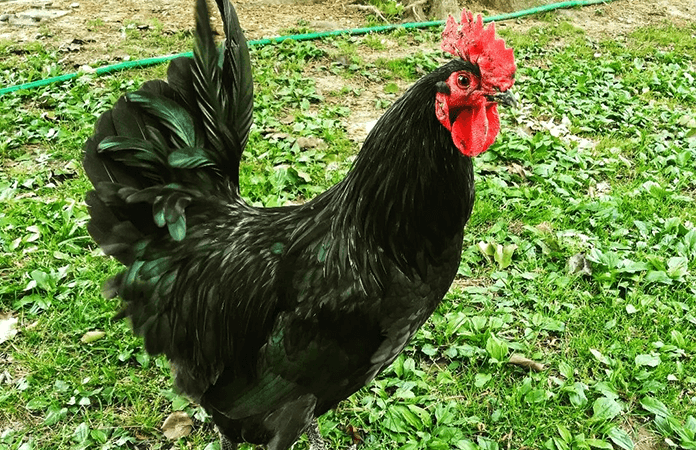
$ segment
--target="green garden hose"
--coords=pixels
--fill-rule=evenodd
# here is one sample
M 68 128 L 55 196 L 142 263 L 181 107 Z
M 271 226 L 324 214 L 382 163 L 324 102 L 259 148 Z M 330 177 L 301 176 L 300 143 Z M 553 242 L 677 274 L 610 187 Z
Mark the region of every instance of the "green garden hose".
M 281 42 L 286 40 L 303 41 L 343 35 L 359 35 L 401 29 L 426 28 L 444 25 L 444 21 L 434 21 L 385 25 L 381 26 L 293 35 L 247 41 L 249 46 L 261 46 Z M 615 0 L 575 0 L 550 4 L 510 13 L 487 17 L 482 20 L 486 22 L 507 20 L 568 7 L 583 6 L 610 2 Z M 95 69 L 94 74 L 103 75 L 118 71 L 160 64 L 182 56 L 192 56 L 192 51 L 179 54 L 149 58 L 133 61 L 128 61 Z M 0 96 L 14 91 L 31 89 L 73 79 L 81 75 L 81 71 L 8 87 L 0 89 Z

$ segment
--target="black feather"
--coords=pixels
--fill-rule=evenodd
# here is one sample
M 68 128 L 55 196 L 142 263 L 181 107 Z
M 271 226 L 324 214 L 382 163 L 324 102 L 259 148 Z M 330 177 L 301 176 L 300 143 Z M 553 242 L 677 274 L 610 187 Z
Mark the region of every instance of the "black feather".
M 202 137 L 190 112 L 175 101 L 168 98 L 145 90 L 141 90 L 126 95 L 127 100 L 140 106 L 148 113 L 160 120 L 160 124 L 169 129 L 170 133 L 170 138 L 176 147 L 201 147 L 204 142 Z M 142 134 L 146 140 L 149 136 L 149 133 L 142 131 Z
M 244 149 L 248 139 L 253 118 L 253 86 L 249 50 L 235 10 L 228 0 L 217 0 L 218 7 L 222 13 L 226 37 L 223 64 L 223 78 L 228 80 L 230 95 L 224 99 L 223 106 L 226 112 L 226 116 L 234 119 L 236 134 L 239 140 L 240 149 Z

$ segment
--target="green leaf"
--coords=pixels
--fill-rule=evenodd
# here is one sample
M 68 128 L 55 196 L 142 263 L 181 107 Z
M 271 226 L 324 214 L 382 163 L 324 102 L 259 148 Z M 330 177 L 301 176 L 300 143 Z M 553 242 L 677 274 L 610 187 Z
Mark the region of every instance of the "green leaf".
M 541 324 L 541 329 L 543 330 L 560 332 L 564 332 L 566 327 L 564 322 L 550 317 L 543 317 Z
M 424 424 L 422 420 L 406 406 L 401 405 L 397 405 L 396 408 L 398 408 L 401 415 L 408 424 L 412 427 L 418 430 L 423 429 Z
M 457 412 L 456 407 L 452 406 L 452 402 L 448 403 L 437 403 L 434 411 L 435 419 L 438 425 L 449 425 L 453 423 L 457 417 Z
M 108 434 L 104 431 L 99 429 L 95 429 L 90 432 L 90 434 L 91 438 L 95 440 L 96 442 L 100 444 L 104 444 L 106 443 L 108 439 Z
M 421 352 L 430 357 L 434 356 L 438 353 L 438 349 L 433 346 L 432 344 L 426 343 L 421 347 Z
M 593 404 L 593 413 L 592 420 L 599 421 L 607 421 L 611 420 L 621 413 L 623 408 L 620 403 L 613 399 L 608 397 L 599 397 Z
M 56 281 L 54 277 L 50 274 L 39 270 L 33 270 L 30 275 L 33 281 L 35 281 L 37 287 L 45 291 L 49 292 L 54 290 L 56 285 Z
M 646 262 L 638 262 L 626 259 L 621 261 L 621 266 L 618 270 L 618 272 L 623 273 L 634 273 L 641 272 L 649 270 L 652 266 Z
M 655 425 L 659 432 L 665 436 L 673 436 L 676 434 L 676 430 L 682 426 L 677 419 L 671 416 L 666 416 L 656 415 L 654 421 Z
M 685 425 L 685 427 L 689 430 L 696 436 L 696 419 L 695 417 L 690 415 L 687 419 Z
M 585 394 L 586 387 L 583 383 L 579 382 L 575 382 L 572 386 L 568 386 L 563 389 L 568 393 L 571 404 L 577 407 L 582 407 L 588 403 L 588 400 Z
M 641 399 L 640 403 L 643 408 L 657 416 L 666 417 L 670 417 L 671 413 L 665 404 L 658 400 L 652 397 L 646 396 Z
M 399 92 L 399 88 L 397 84 L 392 82 L 388 83 L 384 86 L 384 92 L 390 94 L 395 94 Z
M 297 169 L 296 170 L 297 174 L 299 178 L 301 178 L 304 182 L 309 183 L 312 181 L 311 177 L 307 172 Z
M 413 442 L 409 442 L 398 448 L 400 449 L 397 450 L 418 450 L 419 447 L 417 443 Z
M 556 427 L 560 436 L 565 443 L 569 443 L 572 442 L 572 435 L 568 429 L 564 426 L 560 424 L 557 424 Z
M 653 270 L 648 272 L 644 280 L 649 283 L 653 283 L 672 284 L 672 279 L 668 275 L 666 271 L 658 270 L 659 271 Z
M 632 440 L 628 434 L 623 430 L 617 427 L 612 427 L 607 434 L 612 441 L 618 446 L 626 450 L 634 450 L 634 444 Z
M 496 244 L 480 241 L 477 245 L 478 250 L 485 256 L 488 257 L 492 257 L 495 255 L 496 251 Z
M 484 386 L 491 380 L 492 376 L 491 374 L 477 373 L 475 376 L 475 381 L 474 385 L 478 388 L 482 388 Z
M 497 338 L 492 332 L 487 340 L 485 349 L 489 353 L 490 357 L 498 362 L 504 361 L 507 356 L 508 352 L 508 346 L 506 342 Z
M 463 439 L 455 442 L 456 449 L 457 448 L 461 450 L 480 450 L 478 446 L 473 442 L 467 439 Z
M 37 410 L 46 408 L 50 403 L 49 400 L 39 397 L 34 397 L 26 403 L 25 407 L 30 410 Z
M 589 439 L 585 439 L 585 443 L 591 446 L 591 447 L 609 450 L 613 450 L 613 446 L 610 443 L 603 440 L 597 439 L 587 438 Z
M 424 427 L 430 427 L 432 424 L 432 419 L 431 415 L 427 410 L 423 408 L 413 404 L 406 405 L 410 411 L 418 417 L 420 423 Z
M 399 433 L 405 433 L 412 432 L 412 429 L 422 430 L 424 426 L 423 420 L 408 407 L 403 405 L 393 405 L 386 411 L 385 415 L 384 426 L 391 431 Z
M 86 422 L 82 422 L 81 424 L 77 426 L 73 433 L 72 440 L 79 444 L 84 443 L 88 438 L 90 433 L 90 429 Z
M 696 253 L 696 228 L 692 228 L 683 238 L 682 243 L 678 244 L 678 248 L 682 247 L 681 248 L 683 256 L 688 256 Z
M 667 265 L 667 274 L 670 278 L 675 279 L 680 279 L 689 274 L 688 265 L 688 259 L 684 257 L 673 257 L 668 260 Z
M 47 426 L 51 426 L 62 420 L 67 417 L 68 409 L 64 407 L 60 408 L 54 406 L 50 406 L 44 420 L 44 424 Z
M 177 395 L 172 401 L 172 410 L 175 411 L 181 411 L 183 410 L 190 405 L 190 401 L 187 398 L 180 395 Z
M 488 318 L 484 316 L 480 316 L 475 316 L 469 318 L 470 322 L 473 329 L 473 330 L 478 331 L 483 331 L 487 325 L 488 321 Z
M 546 390 L 542 389 L 536 389 L 532 390 L 525 395 L 525 401 L 530 404 L 543 402 L 547 399 L 546 394 Z
M 646 354 L 640 354 L 635 357 L 635 364 L 638 366 L 644 366 L 655 367 L 659 365 L 661 361 L 659 354 L 652 355 Z
M 685 450 L 696 450 L 696 441 L 687 440 L 683 440 L 678 444 Z M 693 130 L 695 133 L 696 135 L 696 130 Z
M 672 341 L 679 347 L 683 349 L 686 347 L 686 341 L 683 335 L 680 331 L 676 330 L 672 330 L 670 334 Z
M 487 439 L 481 436 L 477 436 L 477 442 L 479 446 L 480 450 L 499 450 L 499 446 L 497 442 L 493 441 L 494 440 Z
M 600 352 L 598 350 L 594 349 L 591 348 L 590 351 L 593 356 L 600 362 L 607 365 L 611 365 L 610 361 Z
M 149 354 L 144 351 L 142 351 L 135 355 L 136 360 L 141 366 L 145 368 L 149 367 L 151 358 Z
M 499 269 L 502 270 L 510 266 L 512 261 L 512 257 L 514 253 L 518 246 L 514 244 L 503 246 L 499 244 L 495 247 L 494 259 L 498 264 Z
M 54 384 L 54 387 L 56 391 L 61 392 L 67 392 L 70 388 L 69 384 L 62 380 L 56 380 Z
M 567 379 L 569 379 L 573 377 L 574 373 L 574 368 L 568 363 L 564 361 L 561 361 L 558 366 L 558 370 L 561 375 Z
M 555 436 L 554 436 L 548 440 L 544 443 L 544 448 L 548 449 L 549 450 L 569 450 L 569 448 L 568 444 L 561 439 Z
M 648 181 L 643 184 L 643 188 L 653 197 L 659 199 L 663 198 L 669 193 L 666 189 L 659 184 L 653 181 Z

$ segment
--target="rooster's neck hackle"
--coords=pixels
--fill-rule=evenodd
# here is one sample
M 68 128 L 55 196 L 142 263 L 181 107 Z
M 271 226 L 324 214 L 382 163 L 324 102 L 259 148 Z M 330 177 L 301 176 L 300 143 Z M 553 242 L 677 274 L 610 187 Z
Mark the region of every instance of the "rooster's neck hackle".
M 454 70 L 455 63 L 446 65 L 417 82 L 385 114 L 368 136 L 352 170 L 342 184 L 341 197 L 347 206 L 339 214 L 339 223 L 348 223 L 356 235 L 370 238 L 375 246 L 405 265 L 413 264 L 415 259 L 425 252 L 436 257 L 439 249 L 451 244 L 452 238 L 460 233 L 471 212 L 474 196 L 473 173 L 471 159 L 462 155 L 453 144 L 450 134 L 438 121 L 434 113 L 436 84 Z

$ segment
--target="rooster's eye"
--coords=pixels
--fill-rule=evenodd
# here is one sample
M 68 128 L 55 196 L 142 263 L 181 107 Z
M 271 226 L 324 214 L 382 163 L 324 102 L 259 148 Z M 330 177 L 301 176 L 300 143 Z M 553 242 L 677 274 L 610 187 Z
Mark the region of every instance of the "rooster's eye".
M 464 75 L 459 75 L 457 79 L 457 82 L 460 87 L 464 87 L 464 88 L 469 86 L 471 81 L 470 82 L 470 78 Z

